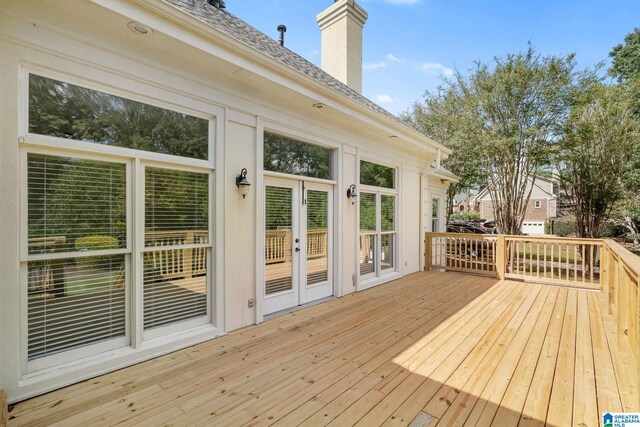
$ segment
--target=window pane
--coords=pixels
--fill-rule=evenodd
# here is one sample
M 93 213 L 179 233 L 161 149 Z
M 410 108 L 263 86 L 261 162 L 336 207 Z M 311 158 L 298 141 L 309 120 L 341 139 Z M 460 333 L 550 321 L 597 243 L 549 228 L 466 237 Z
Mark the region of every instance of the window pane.
M 395 170 L 396 169 L 365 161 L 360 161 L 360 184 L 388 188 L 392 189 L 395 188 Z
M 389 234 L 383 234 L 381 237 L 381 270 L 389 269 L 393 269 L 395 266 L 394 258 L 395 254 L 395 236 L 394 232 Z
M 111 255 L 28 262 L 28 356 L 30 360 L 118 337 L 125 337 L 125 282 L 124 255 Z
M 307 190 L 307 285 L 328 281 L 328 255 L 327 251 L 328 239 L 328 193 L 325 191 Z
M 381 231 L 395 231 L 395 196 L 383 195 L 381 197 Z
M 264 169 L 268 171 L 278 172 L 305 176 L 324 179 L 331 179 L 331 160 L 332 150 L 311 144 L 306 143 L 282 136 L 266 132 L 264 134 Z
M 27 157 L 28 179 L 28 253 L 35 254 L 58 252 L 97 250 L 121 248 L 126 247 L 126 168 L 123 164 L 29 153 Z
M 375 271 L 376 261 L 376 243 L 377 235 L 360 235 L 360 275 L 364 275 L 376 272 Z
M 149 329 L 207 315 L 207 248 L 183 248 L 177 249 L 157 251 L 149 251 L 144 254 L 144 328 Z
M 266 186 L 266 211 L 265 226 L 266 230 L 265 243 L 266 295 L 292 289 L 292 216 L 292 189 L 272 186 Z
M 191 244 L 208 244 L 209 208 L 209 174 L 148 167 L 145 167 L 145 246 L 161 246 Z
M 377 227 L 376 226 L 376 194 L 368 193 L 361 193 L 360 198 L 360 231 L 369 233 L 370 232 L 375 232 Z
M 37 134 L 160 153 L 207 160 L 208 156 L 208 120 L 173 111 L 52 79 L 32 74 L 29 77 L 29 132 Z

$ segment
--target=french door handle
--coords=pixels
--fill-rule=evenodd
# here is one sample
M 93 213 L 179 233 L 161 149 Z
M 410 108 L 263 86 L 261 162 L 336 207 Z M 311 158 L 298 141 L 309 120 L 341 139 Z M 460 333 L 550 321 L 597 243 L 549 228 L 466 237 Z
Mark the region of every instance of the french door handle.
M 295 243 L 299 243 L 300 242 L 299 238 L 296 238 L 295 241 Z
M 300 252 L 300 248 L 298 247 L 296 247 L 295 250 L 295 252 Z

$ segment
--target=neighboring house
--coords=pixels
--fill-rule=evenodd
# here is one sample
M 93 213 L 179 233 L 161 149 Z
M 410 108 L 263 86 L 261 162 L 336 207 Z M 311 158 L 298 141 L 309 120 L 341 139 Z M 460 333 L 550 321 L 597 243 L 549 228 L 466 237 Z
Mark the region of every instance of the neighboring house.
M 0 10 L 0 94 L 0 120 L 2 201 L 0 208 L 0 387 L 7 389 L 12 402 L 214 338 L 263 320 L 266 315 L 322 299 L 360 291 L 423 269 L 425 230 L 442 231 L 447 187 L 458 178 L 439 166 L 450 150 L 405 126 L 393 115 L 361 95 L 362 29 L 368 14 L 352 0 L 338 0 L 317 17 L 322 32 L 322 70 L 232 15 L 233 1 L 227 11 L 202 0 L 27 0 L 1 3 Z
M 537 235 L 545 234 L 545 222 L 556 217 L 556 201 L 557 197 L 554 193 L 554 181 L 543 177 L 537 176 L 534 183 L 530 176 L 526 192 L 532 191 L 529 202 L 526 207 L 524 221 L 521 230 L 524 234 Z M 477 199 L 480 205 L 480 213 L 482 218 L 488 220 L 495 220 L 494 211 L 490 193 L 487 187 L 478 194 Z
M 480 212 L 480 204 L 477 199 L 476 195 L 465 194 L 461 194 L 457 199 L 454 205 L 454 213 L 472 212 L 472 211 L 476 212 Z

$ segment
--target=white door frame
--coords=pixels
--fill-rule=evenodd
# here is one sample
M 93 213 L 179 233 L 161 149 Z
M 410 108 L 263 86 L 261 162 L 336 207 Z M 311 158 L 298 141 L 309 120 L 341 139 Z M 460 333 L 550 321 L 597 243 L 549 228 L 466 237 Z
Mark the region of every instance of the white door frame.
M 304 180 L 304 177 L 288 178 L 265 176 L 264 181 L 264 193 L 266 198 L 266 187 L 271 186 L 291 189 L 292 193 L 291 206 L 292 210 L 291 233 L 291 259 L 292 289 L 271 295 L 266 295 L 266 283 L 263 288 L 262 300 L 263 316 L 334 295 L 333 249 L 334 241 L 333 235 L 334 213 L 333 199 L 334 193 L 334 185 Z M 327 281 L 307 285 L 307 261 L 306 257 L 307 239 L 307 206 L 306 199 L 308 190 L 316 190 L 326 192 L 328 198 L 327 227 Z M 264 268 L 265 273 L 262 280 L 266 282 L 266 266 Z M 261 261 L 264 265 L 265 261 L 264 255 Z M 265 199 L 265 215 L 267 208 Z M 266 233 L 266 222 L 264 233 Z

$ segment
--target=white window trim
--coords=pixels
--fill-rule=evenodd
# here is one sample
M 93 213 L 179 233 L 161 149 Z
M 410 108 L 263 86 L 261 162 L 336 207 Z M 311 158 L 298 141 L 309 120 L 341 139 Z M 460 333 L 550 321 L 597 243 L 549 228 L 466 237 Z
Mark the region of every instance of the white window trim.
M 28 262 L 44 257 L 37 255 L 28 255 L 27 153 L 34 153 L 81 158 L 126 164 L 126 219 L 127 241 L 126 248 L 100 251 L 105 254 L 125 254 L 125 280 L 129 286 L 126 297 L 125 337 L 115 339 L 28 361 L 28 317 L 26 287 L 22 286 L 20 293 L 20 347 L 21 371 L 23 378 L 35 375 L 50 375 L 57 371 L 61 374 L 72 372 L 74 366 L 81 366 L 91 360 L 101 363 L 113 357 L 115 352 L 145 350 L 145 359 L 154 355 L 147 353 L 151 347 L 164 348 L 169 345 L 170 335 L 176 331 L 175 325 L 170 325 L 163 331 L 165 339 L 151 334 L 146 336 L 142 330 L 142 302 L 141 259 L 133 259 L 140 257 L 144 248 L 144 235 L 140 241 L 140 232 L 144 233 L 144 197 L 133 198 L 133 194 L 144 195 L 144 183 L 140 176 L 144 174 L 144 165 L 209 173 L 209 237 L 207 288 L 207 315 L 204 322 L 198 319 L 182 322 L 185 328 L 177 328 L 187 333 L 187 327 L 195 331 L 205 326 L 207 336 L 220 335 L 224 330 L 224 298 L 221 248 L 224 244 L 223 218 L 218 213 L 223 211 L 215 199 L 224 197 L 219 190 L 224 187 L 214 177 L 216 159 L 223 165 L 226 115 L 225 110 L 217 106 L 202 102 L 186 95 L 181 97 L 198 106 L 193 109 L 162 100 L 119 89 L 131 81 L 125 77 L 113 76 L 113 80 L 121 82 L 112 86 L 29 64 L 21 68 L 19 133 L 21 198 L 19 203 L 20 233 L 20 283 L 27 283 Z M 208 120 L 208 160 L 203 160 L 48 136 L 28 133 L 29 87 L 29 73 L 51 78 L 155 106 L 191 115 Z M 176 92 L 153 84 L 153 90 L 156 96 L 159 90 L 165 99 L 176 99 Z M 83 255 L 71 252 L 56 254 L 55 258 L 75 257 Z M 145 83 L 136 81 L 136 87 L 145 87 Z M 152 347 L 142 345 L 146 342 L 153 343 Z M 134 234 L 134 222 L 138 229 Z M 217 229 L 222 238 L 218 240 Z M 78 358 L 69 362 L 69 357 Z
M 360 291 L 386 282 L 401 277 L 399 260 L 401 259 L 400 255 L 401 241 L 400 206 L 400 187 L 401 167 L 376 158 L 375 156 L 361 155 L 360 149 L 356 152 L 356 186 L 358 197 L 356 215 L 356 231 L 357 235 L 356 242 L 356 267 L 355 271 L 356 281 L 356 290 Z M 359 202 L 360 196 L 363 192 L 376 194 L 376 209 L 380 208 L 381 195 L 388 195 L 395 196 L 395 201 L 394 224 L 395 231 L 391 232 L 381 232 L 381 217 L 377 211 L 376 226 L 376 233 L 360 233 L 360 206 Z M 360 183 L 360 165 L 361 161 L 377 164 L 394 169 L 394 182 L 395 188 L 391 189 L 389 188 L 372 186 Z M 369 234 L 376 235 L 376 249 L 377 253 L 375 271 L 362 276 L 360 273 L 360 236 Z M 394 269 L 389 269 L 381 270 L 381 235 L 395 233 Z

